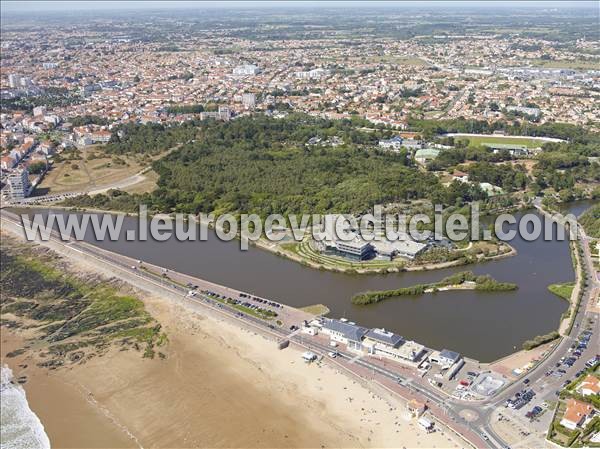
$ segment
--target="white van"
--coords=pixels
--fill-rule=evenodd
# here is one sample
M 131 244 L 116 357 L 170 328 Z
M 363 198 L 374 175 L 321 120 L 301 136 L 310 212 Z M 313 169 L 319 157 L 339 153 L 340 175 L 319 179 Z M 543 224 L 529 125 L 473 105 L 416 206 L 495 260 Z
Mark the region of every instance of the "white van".
M 419 426 L 429 433 L 433 431 L 434 423 L 428 419 L 424 417 L 419 417 L 418 422 Z
M 309 363 L 316 360 L 317 359 L 317 355 L 312 352 L 308 351 L 302 354 L 302 358 L 306 361 L 305 362 Z

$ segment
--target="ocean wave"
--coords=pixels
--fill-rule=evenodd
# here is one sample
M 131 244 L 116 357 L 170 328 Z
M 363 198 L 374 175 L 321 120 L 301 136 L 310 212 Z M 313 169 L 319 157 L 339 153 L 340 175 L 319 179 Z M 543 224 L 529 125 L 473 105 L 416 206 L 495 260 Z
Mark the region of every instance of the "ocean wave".
M 1 366 L 0 371 L 0 449 L 48 449 L 51 447 L 49 439 L 40 420 L 29 407 L 26 397 L 25 390 L 19 385 L 12 382 L 13 376 L 12 371 L 6 366 Z

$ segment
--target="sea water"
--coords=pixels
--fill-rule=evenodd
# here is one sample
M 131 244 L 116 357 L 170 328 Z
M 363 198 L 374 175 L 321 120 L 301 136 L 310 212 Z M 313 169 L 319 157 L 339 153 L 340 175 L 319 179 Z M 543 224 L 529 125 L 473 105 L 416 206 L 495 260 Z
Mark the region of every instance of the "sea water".
M 50 448 L 50 442 L 48 437 L 40 420 L 29 407 L 26 397 L 25 391 L 21 385 L 13 382 L 13 375 L 11 369 L 4 365 L 0 369 L 1 373 L 0 386 L 0 449 L 46 449 Z

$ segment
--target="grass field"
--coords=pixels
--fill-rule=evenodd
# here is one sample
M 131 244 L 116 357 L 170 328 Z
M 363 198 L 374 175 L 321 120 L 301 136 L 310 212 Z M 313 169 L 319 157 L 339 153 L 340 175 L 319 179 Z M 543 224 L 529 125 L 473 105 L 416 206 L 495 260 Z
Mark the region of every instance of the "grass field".
M 368 58 L 370 63 L 384 63 L 400 65 L 409 66 L 414 66 L 421 67 L 429 65 L 425 60 L 415 57 L 414 57 L 387 55 L 382 56 L 375 56 Z
M 91 146 L 81 150 L 81 159 L 68 159 L 54 163 L 41 184 L 38 188 L 38 193 L 53 194 L 68 192 L 88 191 L 111 186 L 133 177 L 149 165 L 150 161 L 143 161 L 136 157 L 120 156 L 116 157 L 102 153 L 101 147 Z M 141 193 L 153 190 L 156 185 L 157 175 L 151 171 L 146 174 L 144 181 L 129 186 L 123 189 L 132 192 Z
M 39 187 L 40 191 L 51 194 L 76 191 L 82 191 L 104 186 L 123 180 L 139 172 L 144 167 L 134 159 L 126 158 L 113 159 L 99 152 L 90 149 L 82 151 L 82 158 L 74 160 L 65 160 L 54 164 Z M 87 158 L 92 152 L 95 156 L 91 158 Z
M 142 181 L 127 187 L 122 188 L 122 190 L 131 193 L 135 193 L 139 194 L 151 192 L 156 189 L 159 175 L 151 169 L 143 174 L 145 179 Z
M 528 60 L 528 62 L 537 67 L 546 68 L 561 68 L 579 70 L 597 70 L 600 65 L 600 59 L 588 60 L 550 60 L 535 59 L 531 60 Z
M 552 284 L 548 286 L 548 290 L 554 294 L 570 302 L 572 292 L 574 288 L 574 283 L 565 283 L 563 284 Z
M 498 136 L 490 137 L 480 136 L 476 137 L 470 136 L 463 136 L 465 137 L 456 136 L 455 139 L 468 139 L 471 144 L 478 145 L 482 145 L 486 143 L 491 144 L 510 144 L 523 145 L 529 148 L 535 148 L 539 147 L 544 144 L 544 141 L 532 139 L 525 137 L 508 137 Z
M 330 309 L 326 306 L 322 304 L 316 304 L 314 305 L 306 306 L 299 309 L 301 310 L 314 315 L 322 316 L 327 315 L 330 311 Z

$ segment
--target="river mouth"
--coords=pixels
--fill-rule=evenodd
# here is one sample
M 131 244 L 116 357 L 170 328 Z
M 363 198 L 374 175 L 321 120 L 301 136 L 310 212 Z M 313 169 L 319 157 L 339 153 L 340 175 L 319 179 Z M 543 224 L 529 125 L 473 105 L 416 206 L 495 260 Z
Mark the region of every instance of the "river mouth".
M 568 241 L 545 241 L 541 239 L 529 242 L 518 237 L 509 243 L 519 252 L 515 256 L 477 264 L 425 272 L 410 272 L 387 274 L 343 274 L 309 268 L 266 251 L 252 247 L 247 251 L 240 251 L 238 241 L 222 242 L 210 231 L 208 241 L 182 242 L 172 238 L 166 241 L 126 241 L 126 230 L 138 228 L 137 218 L 125 217 L 121 239 L 97 241 L 89 228 L 85 240 L 104 249 L 224 285 L 299 307 L 320 303 L 330 308 L 330 317 L 345 317 L 367 327 L 383 327 L 434 349 L 448 348 L 483 362 L 493 361 L 520 349 L 524 341 L 557 329 L 561 315 L 568 307 L 567 302 L 547 291 L 548 284 L 574 281 L 574 276 Z M 391 298 L 383 302 L 366 306 L 352 305 L 350 299 L 355 293 L 370 290 L 384 290 L 437 281 L 448 275 L 469 269 L 477 274 L 489 274 L 498 281 L 518 283 L 518 291 L 500 292 L 451 291 L 412 297 Z M 26 213 L 41 213 L 70 214 L 60 209 L 27 209 Z

